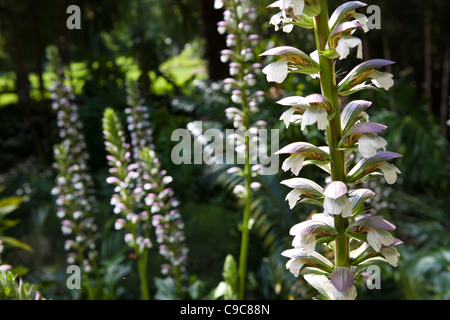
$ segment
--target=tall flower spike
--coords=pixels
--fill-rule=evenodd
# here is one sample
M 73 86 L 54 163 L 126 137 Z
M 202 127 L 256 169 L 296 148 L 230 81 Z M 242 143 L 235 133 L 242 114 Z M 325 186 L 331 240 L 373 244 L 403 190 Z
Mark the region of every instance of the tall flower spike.
M 105 141 L 105 146 L 108 153 L 107 158 L 110 169 L 111 176 L 107 178 L 106 182 L 115 186 L 113 196 L 112 194 L 111 203 L 114 207 L 114 213 L 121 217 L 116 220 L 115 229 L 124 229 L 126 233 L 124 235 L 124 240 L 127 245 L 133 249 L 137 257 L 137 262 L 141 286 L 141 295 L 142 299 L 146 300 L 150 299 L 147 278 L 147 269 L 148 251 L 152 244 L 150 240 L 150 226 L 148 214 L 140 214 L 138 205 L 141 194 L 141 190 L 137 185 L 139 174 L 138 170 L 139 165 L 133 162 L 131 148 L 125 137 L 125 132 L 122 124 L 118 116 L 113 109 L 109 108 L 105 110 L 103 120 L 103 130 Z
M 127 127 L 130 133 L 131 144 L 127 143 L 124 129 L 118 117 L 112 109 L 106 109 L 104 117 L 104 133 L 106 140 L 105 144 L 108 152 L 108 161 L 111 167 L 110 172 L 114 175 L 107 179 L 107 182 L 115 185 L 115 193 L 112 197 L 111 203 L 114 207 L 114 212 L 122 216 L 116 220 L 116 229 L 126 229 L 124 240 L 135 252 L 138 257 L 138 264 L 141 280 L 141 287 L 143 298 L 149 298 L 146 271 L 149 250 L 152 246 L 151 235 L 150 231 L 154 228 L 160 254 L 168 261 L 161 266 L 161 273 L 174 278 L 178 292 L 181 297 L 185 289 L 184 284 L 187 278 L 187 257 L 188 251 L 185 241 L 184 230 L 184 224 L 178 209 L 179 202 L 175 198 L 173 190 L 168 186 L 173 180 L 161 166 L 160 162 L 155 153 L 149 119 L 149 109 L 142 105 L 137 88 L 133 83 L 128 83 L 128 106 L 125 110 L 127 117 Z
M 85 284 L 89 299 L 95 299 L 95 293 L 90 283 L 90 279 L 98 276 L 97 261 L 98 251 L 96 245 L 96 239 L 98 238 L 97 229 L 93 213 L 95 200 L 93 190 L 93 183 L 87 163 L 89 156 L 86 149 L 86 144 L 83 132 L 83 126 L 78 111 L 78 106 L 74 103 L 75 95 L 71 87 L 65 84 L 65 70 L 60 63 L 58 51 L 55 47 L 48 47 L 47 54 L 56 78 L 50 88 L 50 96 L 52 100 L 52 107 L 57 113 L 57 123 L 59 136 L 62 142 L 54 146 L 54 167 L 57 171 L 56 183 L 51 192 L 56 198 L 57 215 L 61 222 L 61 232 L 69 238 L 65 241 L 64 248 L 68 253 L 67 263 L 80 265 L 86 278 Z
M 245 295 L 248 253 L 250 232 L 250 223 L 252 203 L 252 195 L 260 186 L 259 182 L 253 181 L 254 177 L 260 172 L 264 172 L 264 165 L 261 164 L 267 155 L 263 153 L 260 133 L 265 127 L 265 122 L 253 118 L 259 113 L 259 104 L 264 98 L 264 93 L 256 88 L 256 78 L 260 71 L 260 65 L 255 56 L 253 48 L 257 47 L 258 37 L 252 31 L 256 17 L 255 8 L 251 7 L 250 1 L 232 0 L 224 0 L 223 3 L 226 8 L 224 15 L 224 21 L 218 24 L 220 33 L 226 25 L 227 38 L 234 40 L 228 43 L 228 49 L 222 51 L 222 61 L 229 63 L 231 78 L 224 81 L 224 85 L 231 94 L 231 101 L 236 105 L 225 110 L 226 116 L 232 122 L 237 133 L 232 137 L 228 136 L 233 144 L 238 155 L 238 160 L 242 160 L 243 168 L 234 167 L 227 171 L 228 174 L 241 175 L 244 180 L 234 187 L 233 193 L 244 200 L 244 207 L 241 228 L 241 243 L 239 263 L 238 299 L 243 299 Z M 283 81 L 288 72 L 288 60 L 281 59 L 262 71 L 269 74 L 269 79 L 279 82 Z M 277 26 L 289 21 L 288 12 L 293 2 L 284 0 L 276 3 L 282 11 L 271 19 Z M 253 145 L 258 145 L 258 154 L 251 152 Z M 283 30 L 288 31 L 289 25 L 284 25 Z M 252 166 L 258 159 L 262 162 Z M 297 5 L 299 0 L 294 1 Z
M 375 261 L 384 261 L 393 266 L 397 266 L 399 254 L 394 246 L 401 243 L 392 234 L 396 226 L 379 216 L 367 215 L 366 201 L 374 197 L 375 193 L 368 189 L 356 189 L 357 185 L 364 181 L 381 176 L 390 184 L 395 182 L 400 170 L 387 161 L 400 157 L 397 153 L 386 151 L 387 141 L 377 135 L 387 127 L 370 121 L 366 109 L 373 103 L 363 100 L 354 100 L 341 109 L 337 95 L 346 96 L 365 89 L 381 88 L 387 90 L 393 85 L 392 74 L 376 70 L 394 62 L 386 60 L 376 59 L 363 62 L 354 68 L 336 85 L 335 59 L 341 60 L 347 58 L 352 49 L 356 49 L 356 57 L 362 59 L 362 41 L 352 34 L 358 29 L 368 32 L 367 17 L 355 11 L 367 5 L 359 1 L 347 2 L 338 7 L 328 20 L 328 6 L 326 0 L 306 1 L 300 17 L 306 21 L 314 21 L 313 25 L 300 23 L 293 7 L 293 1 L 277 1 L 270 7 L 279 7 L 281 11 L 274 24 L 294 29 L 295 27 L 314 28 L 317 50 L 308 56 L 298 49 L 287 46 L 272 48 L 262 55 L 280 55 L 279 60 L 270 64 L 263 69 L 268 81 L 283 82 L 290 73 L 310 74 L 312 78 L 320 78 L 321 94 L 315 94 L 304 97 L 296 96 L 283 98 L 277 103 L 290 108 L 280 116 L 287 128 L 291 123 L 301 123 L 302 131 L 308 125 L 317 123 L 318 129 L 325 130 L 328 147 L 318 147 L 306 142 L 294 142 L 279 150 L 277 154 L 291 154 L 283 163 L 282 169 L 298 175 L 305 164 L 313 164 L 330 174 L 331 181 L 323 188 L 315 182 L 304 178 L 285 179 L 281 183 L 292 189 L 285 197 L 291 209 L 305 203 L 323 207 L 323 213 L 313 215 L 311 219 L 294 225 L 289 232 L 294 238 L 291 245 L 295 248 L 283 251 L 281 255 L 290 259 L 285 266 L 296 276 L 302 274 L 307 282 L 319 292 L 324 299 L 355 299 L 357 295 L 356 285 L 364 282 L 365 268 Z M 334 263 L 314 251 L 322 244 L 326 250 L 333 250 Z M 363 158 L 354 165 L 355 153 L 356 147 Z M 359 248 L 350 252 L 350 246 Z

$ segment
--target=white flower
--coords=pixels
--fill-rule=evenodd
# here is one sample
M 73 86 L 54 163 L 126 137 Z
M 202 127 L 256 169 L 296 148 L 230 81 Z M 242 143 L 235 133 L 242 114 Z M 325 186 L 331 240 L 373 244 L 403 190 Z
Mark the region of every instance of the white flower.
M 313 123 L 317 122 L 317 126 L 319 130 L 324 130 L 327 128 L 328 122 L 327 116 L 328 116 L 326 109 L 319 105 L 311 104 L 307 109 L 303 115 L 302 120 L 301 130 L 305 129 L 306 125 L 315 124 Z
M 389 231 L 372 228 L 367 232 L 367 241 L 372 247 L 375 251 L 380 252 L 381 246 L 381 245 L 388 246 L 392 245 L 394 242 L 394 238 Z
M 382 72 L 375 70 L 371 73 L 372 83 L 379 88 L 385 88 L 383 89 L 388 90 L 394 85 L 393 76 L 393 75 L 387 72 Z
M 293 29 L 294 25 L 291 23 L 289 23 L 293 21 L 292 20 L 291 18 L 283 19 L 282 12 L 279 12 L 271 17 L 270 21 L 270 25 L 271 24 L 275 26 L 275 31 L 278 31 L 280 27 L 279 26 L 281 23 L 282 25 L 283 32 L 288 33 L 290 33 Z
M 350 201 L 346 195 L 344 195 L 336 199 L 325 197 L 323 204 L 324 208 L 324 213 L 331 215 L 337 215 L 342 214 L 342 217 L 346 218 L 351 216 L 352 212 L 352 206 Z
M 279 7 L 284 18 L 287 19 L 287 15 L 286 13 L 292 6 L 294 15 L 299 16 L 303 13 L 303 10 L 305 5 L 305 1 L 303 0 L 280 0 L 275 2 L 268 6 L 269 7 Z
M 292 245 L 297 249 L 303 249 L 308 256 L 312 254 L 313 251 L 314 253 L 316 241 L 316 235 L 314 234 L 309 234 L 307 235 L 296 235 L 293 240 Z
M 337 215 L 342 214 L 342 217 L 346 218 L 352 216 L 352 205 L 350 201 L 347 196 L 348 189 L 344 183 L 340 181 L 333 181 L 327 185 L 324 189 L 324 193 L 325 198 L 323 204 L 324 209 L 324 213 L 330 215 Z
M 286 196 L 285 200 L 287 200 L 290 208 L 291 209 L 295 206 L 300 197 L 302 193 L 302 191 L 297 189 L 293 189 L 295 190 L 290 191 Z
M 300 16 L 303 12 L 305 4 L 305 1 L 303 0 L 292 0 L 293 4 L 293 11 L 296 16 Z
M 301 153 L 295 153 L 289 157 L 283 162 L 282 166 L 282 170 L 287 171 L 290 169 L 291 171 L 294 175 L 298 175 L 303 166 L 304 158 L 305 160 L 305 155 Z
M 280 8 L 282 12 L 283 17 L 286 19 L 287 19 L 287 15 L 286 12 L 292 4 L 292 0 L 280 0 Z
M 357 47 L 357 58 L 362 60 L 363 56 L 362 47 L 362 43 L 360 39 L 356 37 L 350 36 L 343 36 L 343 37 L 339 39 L 338 44 L 335 49 L 336 51 L 339 55 L 339 60 L 343 60 L 344 59 L 348 56 L 350 52 L 350 48 L 354 48 Z
M 168 184 L 172 182 L 173 180 L 174 179 L 170 176 L 166 176 L 162 179 L 162 183 L 164 184 Z
M 291 258 L 286 264 L 286 269 L 289 269 L 292 274 L 296 277 L 298 277 L 299 274 L 301 269 L 305 263 L 303 260 Z
M 310 55 L 310 56 L 313 60 L 319 64 L 320 64 L 319 57 L 319 55 L 318 50 L 313 51 Z M 310 77 L 314 79 L 315 79 L 320 77 L 320 72 L 319 72 L 315 74 L 310 74 Z
M 376 155 L 377 153 L 376 149 L 381 149 L 386 150 L 387 143 L 386 140 L 372 133 L 366 133 L 361 136 L 358 140 L 358 149 L 361 155 L 365 158 L 370 158 Z
M 335 288 L 331 281 L 324 275 L 308 274 L 303 277 L 308 283 L 322 294 L 326 298 L 333 300 L 353 300 L 357 297 L 356 287 L 353 285 L 347 290 L 345 292 L 341 292 Z
M 387 162 L 382 162 L 378 167 L 382 172 L 387 183 L 389 184 L 393 184 L 396 182 L 397 178 L 397 174 L 401 173 L 401 171 L 394 165 Z
M 369 30 L 369 28 L 367 26 L 368 18 L 363 14 L 355 12 L 352 16 L 362 25 L 361 27 L 366 34 Z
M 289 127 L 290 123 L 295 123 L 301 120 L 303 116 L 294 114 L 296 111 L 300 111 L 298 107 L 291 107 L 291 108 L 284 112 L 283 113 L 281 116 L 279 120 L 283 120 L 287 128 Z
M 224 5 L 223 0 L 215 0 L 214 4 L 214 8 L 217 9 L 221 9 Z
M 388 263 L 395 267 L 398 265 L 398 258 L 400 255 L 400 254 L 396 248 L 392 247 L 385 247 L 381 249 L 381 253 L 384 257 Z
M 286 78 L 288 74 L 288 60 L 282 58 L 277 61 L 272 63 L 271 63 L 265 67 L 262 71 L 263 73 L 267 75 L 267 81 L 269 82 L 273 82 L 282 83 Z

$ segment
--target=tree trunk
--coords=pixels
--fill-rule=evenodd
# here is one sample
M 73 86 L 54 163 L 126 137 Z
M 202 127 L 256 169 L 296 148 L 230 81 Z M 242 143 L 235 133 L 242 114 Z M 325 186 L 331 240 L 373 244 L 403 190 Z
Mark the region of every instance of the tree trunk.
M 203 31 L 203 36 L 206 42 L 204 54 L 208 64 L 208 70 L 210 79 L 215 81 L 223 79 L 229 76 L 228 66 L 220 61 L 220 51 L 226 48 L 225 36 L 219 34 L 217 30 L 217 22 L 223 20 L 223 14 L 221 10 L 214 9 L 214 1 L 210 0 L 201 0 L 201 15 Z
M 425 66 L 424 75 L 424 93 L 427 99 L 427 109 L 430 113 L 432 110 L 432 67 L 431 44 L 431 23 L 430 19 L 431 15 L 429 10 L 425 12 L 424 23 L 424 68 Z
M 450 102 L 449 95 L 449 88 L 450 66 L 450 45 L 447 43 L 445 50 L 443 60 L 442 74 L 441 89 L 440 115 L 440 130 L 442 135 L 446 138 L 448 138 L 448 126 L 447 122 L 450 116 L 449 111 L 450 111 L 449 106 Z

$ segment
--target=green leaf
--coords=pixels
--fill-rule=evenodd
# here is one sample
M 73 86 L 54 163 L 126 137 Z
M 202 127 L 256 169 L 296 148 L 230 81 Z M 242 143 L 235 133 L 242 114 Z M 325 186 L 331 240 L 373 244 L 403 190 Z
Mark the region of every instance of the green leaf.
M 225 260 L 224 267 L 222 275 L 225 281 L 231 285 L 232 287 L 236 285 L 237 284 L 238 272 L 237 264 L 234 258 L 231 254 L 228 254 Z
M 5 219 L 4 220 L 0 220 L 0 231 L 4 231 L 13 227 L 17 225 L 20 221 L 21 220 L 15 219 L 17 220 Z
M 170 277 L 164 278 L 164 279 L 156 277 L 155 276 L 154 280 L 157 291 L 154 297 L 155 300 L 179 300 L 180 298 L 177 291 L 177 287 L 174 280 Z
M 20 248 L 27 251 L 32 252 L 33 250 L 33 248 L 27 244 L 16 239 L 12 237 L 4 236 L 0 236 L 0 241 L 2 241 L 14 247 Z
M 293 24 L 306 29 L 313 29 L 314 27 L 314 19 L 309 16 L 305 14 L 303 14 L 299 17 L 302 19 L 298 20 L 296 18 L 293 23 Z
M 6 198 L 0 199 L 0 218 L 1 218 L 6 215 L 18 208 L 23 201 L 25 199 L 22 197 L 10 197 Z

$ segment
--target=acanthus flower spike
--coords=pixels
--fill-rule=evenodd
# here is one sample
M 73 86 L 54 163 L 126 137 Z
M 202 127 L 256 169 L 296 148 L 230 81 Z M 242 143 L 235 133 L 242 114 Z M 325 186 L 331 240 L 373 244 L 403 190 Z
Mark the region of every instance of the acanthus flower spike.
M 356 299 L 356 285 L 360 284 L 366 275 L 365 268 L 376 262 L 384 261 L 396 267 L 399 255 L 395 246 L 401 243 L 392 234 L 396 226 L 379 216 L 367 215 L 367 201 L 374 198 L 375 194 L 371 189 L 357 188 L 360 183 L 382 175 L 389 184 L 395 183 L 400 170 L 388 161 L 400 157 L 397 153 L 386 151 L 387 141 L 378 135 L 386 129 L 385 125 L 369 121 L 369 116 L 366 111 L 373 103 L 365 100 L 354 100 L 341 109 L 337 95 L 346 96 L 365 89 L 389 89 L 393 84 L 392 74 L 377 69 L 392 64 L 389 60 L 375 59 L 364 62 L 352 69 L 337 85 L 334 59 L 346 59 L 352 49 L 356 49 L 356 57 L 362 59 L 362 41 L 353 35 L 356 30 L 369 31 L 367 16 L 355 11 L 367 5 L 359 1 L 346 2 L 337 8 L 329 19 L 327 0 L 306 1 L 301 17 L 296 16 L 290 1 L 278 1 L 270 6 L 281 8 L 276 24 L 288 27 L 290 32 L 296 27 L 314 28 L 317 49 L 309 56 L 295 48 L 284 46 L 270 49 L 263 55 L 278 55 L 281 59 L 264 68 L 268 81 L 283 82 L 290 73 L 308 73 L 313 79 L 320 78 L 321 93 L 307 96 L 292 96 L 281 99 L 276 103 L 289 107 L 279 118 L 287 125 L 301 123 L 301 130 L 316 122 L 318 129 L 323 129 L 329 145 L 325 147 L 319 147 L 307 142 L 293 142 L 276 152 L 291 155 L 282 163 L 282 169 L 298 176 L 304 165 L 314 164 L 330 175 L 324 188 L 314 181 L 303 178 L 286 179 L 280 182 L 291 189 L 286 196 L 290 209 L 305 203 L 323 207 L 323 213 L 312 215 L 311 219 L 297 224 L 291 228 L 290 233 L 294 238 L 291 244 L 294 248 L 283 251 L 281 255 L 290 258 L 285 267 L 296 276 L 303 275 L 305 280 L 320 293 L 323 299 Z M 333 252 L 334 264 L 324 258 L 312 266 L 312 259 L 322 257 L 316 251 L 320 245 Z M 363 159 L 354 165 L 355 159 L 361 159 L 353 152 L 356 147 Z M 314 22 L 302 25 L 298 19 Z M 350 253 L 354 243 L 360 246 Z M 319 7 L 312 11 L 313 2 Z

